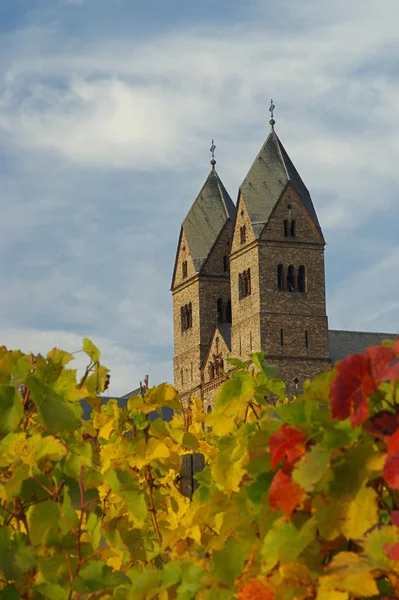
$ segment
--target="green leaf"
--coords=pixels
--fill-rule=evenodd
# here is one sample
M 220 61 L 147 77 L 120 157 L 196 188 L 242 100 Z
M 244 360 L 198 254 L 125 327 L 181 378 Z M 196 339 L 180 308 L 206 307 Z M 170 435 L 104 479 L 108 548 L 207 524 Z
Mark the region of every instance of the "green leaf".
M 23 402 L 22 398 L 15 386 L 0 386 L 0 437 L 4 437 L 8 433 L 16 428 L 19 424 L 24 415 Z
M 136 481 L 127 473 L 123 471 L 109 469 L 105 474 L 105 478 L 111 488 L 111 490 L 123 500 L 128 508 L 131 515 L 134 518 L 135 526 L 142 527 L 147 516 L 147 506 L 145 496 L 143 492 L 138 486 Z
M 33 376 L 29 376 L 27 384 L 31 392 L 31 398 L 38 410 L 40 422 L 48 430 L 56 433 L 75 430 L 80 423 L 80 418 L 83 412 L 79 403 L 73 403 L 65 401 L 63 397 L 58 394 L 48 385 Z
M 48 598 L 50 600 L 68 600 L 69 593 L 66 589 L 61 587 L 58 583 L 50 583 L 44 582 L 46 583 L 40 583 L 33 586 L 33 590 L 40 593 L 44 598 Z
M 55 502 L 51 500 L 31 506 L 28 511 L 27 516 L 31 541 L 34 546 L 44 545 L 45 546 L 52 543 L 57 537 L 57 531 L 60 515 L 59 505 Z
M 293 480 L 300 485 L 305 491 L 309 492 L 313 490 L 316 484 L 323 476 L 329 464 L 330 456 L 329 452 L 323 449 L 318 445 L 314 445 L 309 452 L 303 455 L 295 466 L 293 473 Z
M 19 594 L 13 586 L 9 585 L 7 585 L 1 592 L 1 596 L 2 600 L 20 600 L 20 596 Z
M 244 362 L 236 358 L 226 358 L 226 362 L 231 365 L 234 366 L 240 367 L 241 369 L 246 370 L 247 366 L 248 365 Z
M 100 352 L 99 350 L 90 339 L 86 338 L 84 338 L 83 343 L 83 351 L 88 355 L 92 362 L 96 363 L 100 361 Z
M 198 449 L 199 445 L 199 443 L 197 439 L 192 433 L 187 432 L 183 434 L 182 446 L 192 450 L 194 450 Z
M 87 520 L 86 528 L 89 535 L 92 541 L 92 545 L 94 550 L 98 549 L 101 537 L 101 528 L 102 522 L 101 518 L 97 517 L 95 513 L 90 513 L 90 514 Z
M 261 473 L 254 482 L 251 483 L 246 486 L 246 492 L 251 501 L 255 504 L 260 504 L 261 500 L 264 495 L 269 489 L 274 476 L 274 475 L 271 471 L 267 473 Z

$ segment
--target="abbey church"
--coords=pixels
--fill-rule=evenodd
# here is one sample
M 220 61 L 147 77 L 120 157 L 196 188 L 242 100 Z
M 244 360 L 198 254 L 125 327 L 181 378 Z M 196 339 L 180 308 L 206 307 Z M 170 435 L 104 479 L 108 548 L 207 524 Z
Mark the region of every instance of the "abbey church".
M 286 383 L 288 396 L 300 393 L 304 381 L 330 368 L 334 362 L 395 335 L 391 334 L 329 330 L 326 309 L 324 256 L 325 240 L 311 196 L 276 133 L 272 116 L 270 133 L 238 190 L 237 205 L 233 202 L 217 173 L 213 157 L 209 175 L 182 223 L 172 279 L 174 326 L 174 383 L 183 401 L 195 396 L 203 400 L 205 410 L 210 410 L 216 393 L 230 367 L 225 358 L 234 357 L 247 360 L 250 353 L 262 350 L 266 353 L 268 362 L 280 366 L 279 377 Z

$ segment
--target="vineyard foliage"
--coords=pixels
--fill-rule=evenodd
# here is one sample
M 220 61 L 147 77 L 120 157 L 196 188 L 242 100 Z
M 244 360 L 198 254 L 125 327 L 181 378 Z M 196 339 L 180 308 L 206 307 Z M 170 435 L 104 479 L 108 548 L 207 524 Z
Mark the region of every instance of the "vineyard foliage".
M 81 379 L 70 364 L 74 356 L 54 348 L 46 357 L 0 348 L 0 595 L 3 600 L 33 599 L 67 600 L 71 599 L 170 600 L 345 600 L 363 598 L 394 598 L 399 595 L 399 341 L 385 343 L 337 363 L 334 369 L 306 383 L 303 395 L 291 401 L 284 399 L 284 385 L 261 353 L 251 355 L 251 364 L 230 360 L 235 368 L 217 395 L 213 412 L 205 415 L 200 399 L 183 408 L 173 387 L 164 383 L 130 399 L 125 410 L 114 399 L 102 404 L 99 396 L 108 385 L 109 371 L 100 364 L 100 352 L 87 338 L 82 345 L 90 363 Z M 182 455 L 201 452 L 206 466 L 196 477 L 198 486 L 191 501 L 180 493 L 179 478 Z M 174 410 L 173 421 L 149 420 L 148 414 L 166 405 Z M 82 420 L 82 398 L 92 406 L 91 420 Z

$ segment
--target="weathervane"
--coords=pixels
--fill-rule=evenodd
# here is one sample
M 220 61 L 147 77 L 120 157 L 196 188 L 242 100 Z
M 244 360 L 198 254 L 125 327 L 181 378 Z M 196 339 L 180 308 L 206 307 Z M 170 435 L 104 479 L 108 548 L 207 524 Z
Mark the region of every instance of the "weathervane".
M 274 118 L 274 112 L 275 106 L 273 102 L 273 99 L 271 99 L 270 108 L 269 106 L 269 111 L 271 115 L 271 118 L 269 122 L 272 128 L 273 130 L 274 128 L 275 121 Z
M 212 144 L 210 148 L 211 156 L 212 154 L 212 159 L 210 162 L 211 166 L 212 164 L 212 169 L 214 169 L 216 164 L 215 156 L 215 152 L 216 146 L 214 142 L 214 139 L 212 139 Z

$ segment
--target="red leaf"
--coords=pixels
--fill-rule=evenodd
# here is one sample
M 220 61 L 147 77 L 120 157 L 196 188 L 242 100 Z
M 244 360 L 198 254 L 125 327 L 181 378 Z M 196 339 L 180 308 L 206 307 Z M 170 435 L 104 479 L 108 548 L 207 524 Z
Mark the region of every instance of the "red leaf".
M 387 367 L 381 379 L 381 381 L 389 381 L 395 379 L 399 379 L 399 362 L 390 367 Z
M 387 446 L 387 454 L 388 456 L 392 456 L 396 454 L 399 450 L 399 431 L 398 429 L 390 439 Z
M 386 379 L 387 372 L 389 371 L 389 365 L 395 360 L 395 354 L 393 349 L 382 346 L 371 346 L 365 350 L 365 357 L 368 363 L 370 373 L 372 377 L 377 385 Z
M 383 476 L 388 485 L 393 489 L 399 490 L 399 452 L 391 456 L 388 456 L 385 462 L 383 472 Z
M 392 413 L 388 411 L 382 411 L 370 418 L 370 426 L 367 430 L 368 433 L 384 440 L 388 437 L 392 436 L 398 428 L 398 420 L 397 415 Z
M 375 391 L 376 386 L 369 372 L 368 365 L 366 358 L 360 354 L 355 354 L 348 357 L 336 365 L 338 374 L 332 383 L 330 394 L 333 418 L 343 420 L 350 417 L 352 428 L 359 426 L 367 419 L 369 411 L 367 400 L 371 394 Z
M 290 463 L 294 462 L 297 458 L 303 454 L 305 449 L 298 454 L 297 446 L 301 444 L 305 440 L 305 436 L 300 430 L 293 426 L 287 425 L 283 425 L 276 433 L 272 434 L 269 440 L 269 448 L 271 456 L 271 462 L 272 470 L 274 470 L 279 462 L 285 457 L 287 458 Z
M 302 500 L 304 495 L 304 490 L 297 484 L 293 482 L 291 475 L 286 473 L 282 470 L 279 470 L 274 477 L 269 492 L 269 505 L 272 510 L 277 511 L 283 511 L 288 519 L 292 513 Z
M 392 511 L 391 514 L 391 522 L 395 525 L 399 527 L 399 511 Z
M 399 560 L 399 542 L 395 542 L 397 543 L 388 544 L 384 546 L 384 550 L 389 558 L 392 560 Z

